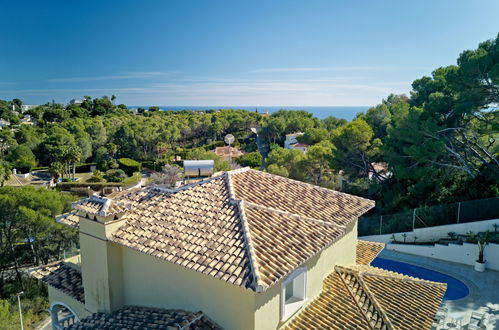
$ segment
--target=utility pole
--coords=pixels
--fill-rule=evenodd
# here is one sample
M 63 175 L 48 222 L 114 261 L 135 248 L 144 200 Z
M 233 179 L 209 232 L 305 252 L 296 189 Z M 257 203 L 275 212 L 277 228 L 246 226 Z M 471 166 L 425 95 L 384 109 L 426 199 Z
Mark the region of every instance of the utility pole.
M 20 295 L 24 294 L 24 292 L 22 291 L 18 293 L 17 294 L 18 304 L 19 308 L 20 320 L 21 330 L 24 330 L 23 324 L 22 311 L 21 306 Z

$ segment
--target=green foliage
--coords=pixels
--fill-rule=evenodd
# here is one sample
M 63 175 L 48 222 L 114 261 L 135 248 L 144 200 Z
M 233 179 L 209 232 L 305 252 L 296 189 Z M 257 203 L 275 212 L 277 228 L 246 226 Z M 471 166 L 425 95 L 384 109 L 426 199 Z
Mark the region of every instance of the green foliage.
M 355 178 L 363 177 L 367 178 L 370 172 L 373 172 L 373 163 L 379 159 L 380 151 L 379 147 L 383 144 L 380 139 L 374 137 L 374 132 L 367 122 L 362 119 L 358 119 L 338 128 L 331 133 L 332 137 L 331 140 L 335 148 L 333 153 L 332 162 L 333 166 L 338 169 L 342 169 L 347 174 Z
M 54 221 L 55 216 L 69 210 L 74 197 L 71 195 L 42 188 L 37 189 L 31 186 L 22 187 L 6 187 L 0 188 L 0 242 L 0 265 L 2 271 L 10 267 L 16 276 L 17 284 L 22 287 L 26 285 L 21 273 L 21 267 L 36 266 L 60 259 L 64 250 L 76 244 L 78 239 L 77 231 Z
M 121 158 L 119 159 L 118 160 L 119 168 L 124 171 L 127 175 L 131 176 L 135 172 L 139 172 L 141 169 L 141 163 L 138 162 L 132 159 L 126 158 Z
M 304 174 L 306 181 L 316 185 L 320 185 L 324 186 L 333 184 L 335 180 L 330 167 L 334 147 L 329 141 L 325 140 L 308 148 L 307 153 L 299 165 L 299 167 Z
M 278 165 L 279 164 L 274 163 L 269 165 L 268 164 L 267 170 L 269 173 L 277 175 L 284 177 L 289 177 L 289 172 L 286 167 Z
M 333 116 L 328 116 L 322 120 L 322 123 L 325 128 L 327 131 L 331 131 L 341 126 L 345 125 L 348 121 L 344 119 L 340 119 Z
M 308 131 L 308 129 L 320 127 L 321 123 L 317 118 L 314 118 L 312 114 L 305 111 L 294 111 L 280 110 L 273 113 L 262 128 L 260 135 L 272 143 L 283 143 L 285 134 Z
M 97 170 L 93 172 L 91 177 L 88 180 L 87 178 L 87 182 L 97 183 L 98 182 L 103 182 L 104 180 L 104 178 L 102 172 L 98 170 Z
M 97 168 L 101 171 L 106 171 L 112 169 L 116 169 L 120 167 L 120 166 L 116 160 L 114 159 L 106 159 L 108 160 L 104 160 L 100 161 L 97 165 Z
M 318 143 L 327 139 L 328 137 L 328 132 L 326 129 L 318 128 L 309 128 L 311 129 L 306 130 L 304 134 L 300 136 L 296 137 L 298 142 L 310 145 Z
M 269 155 L 266 161 L 267 170 L 277 171 L 281 175 L 287 172 L 289 177 L 297 180 L 304 179 L 303 173 L 300 167 L 301 162 L 304 160 L 305 156 L 301 151 L 282 148 L 279 148 L 272 151 Z M 283 171 L 283 167 L 287 171 L 285 172 Z M 270 168 L 273 164 L 277 165 Z
M 108 182 L 121 182 L 127 178 L 127 176 L 125 172 L 123 170 L 119 169 L 113 169 L 106 171 L 106 172 L 105 176 Z
M 3 187 L 5 182 L 6 181 L 10 179 L 12 173 L 11 170 L 10 166 L 7 162 L 0 160 L 0 187 Z
M 64 173 L 64 167 L 62 163 L 58 162 L 53 162 L 50 167 L 49 170 L 50 173 L 53 177 L 56 182 L 60 177 L 62 177 Z
M 260 168 L 262 162 L 262 158 L 261 154 L 257 151 L 254 152 L 248 153 L 241 156 L 235 159 L 236 162 L 240 165 L 244 167 Z
M 22 173 L 29 173 L 32 167 L 36 166 L 36 158 L 30 148 L 24 145 L 18 145 L 11 151 L 7 159 L 12 162 L 12 166 Z

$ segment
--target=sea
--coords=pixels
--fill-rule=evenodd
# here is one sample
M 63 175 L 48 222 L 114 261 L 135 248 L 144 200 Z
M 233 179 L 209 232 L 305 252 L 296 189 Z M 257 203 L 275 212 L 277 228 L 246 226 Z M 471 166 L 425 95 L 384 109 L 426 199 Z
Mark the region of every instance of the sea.
M 196 111 L 203 110 L 239 109 L 250 111 L 257 111 L 260 113 L 272 113 L 276 111 L 284 109 L 287 110 L 304 110 L 311 113 L 316 117 L 322 119 L 331 116 L 351 121 L 359 112 L 364 112 L 371 106 L 159 106 L 160 109 L 166 111 L 192 110 Z M 147 109 L 150 106 L 138 105 L 136 106 L 130 106 L 127 108 L 132 109 L 140 107 Z

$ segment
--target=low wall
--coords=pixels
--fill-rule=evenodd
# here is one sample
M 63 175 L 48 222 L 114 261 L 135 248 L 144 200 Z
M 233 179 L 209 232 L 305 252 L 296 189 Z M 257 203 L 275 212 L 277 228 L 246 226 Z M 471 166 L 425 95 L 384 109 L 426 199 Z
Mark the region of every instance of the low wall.
M 453 244 L 446 245 L 436 244 L 433 246 L 411 245 L 405 244 L 390 244 L 392 243 L 386 245 L 386 249 L 400 252 L 427 257 L 474 266 L 476 260 L 478 256 L 478 248 L 477 244 L 463 243 L 463 245 Z M 489 243 L 486 247 L 484 253 L 484 257 L 487 269 L 499 270 L 499 244 Z
M 492 219 L 494 220 L 489 220 L 470 222 L 459 224 L 454 224 L 430 227 L 422 228 L 417 228 L 413 231 L 405 232 L 407 242 L 413 242 L 416 235 L 418 241 L 425 241 L 436 240 L 447 237 L 449 232 L 454 232 L 457 234 L 465 234 L 470 231 L 475 233 L 489 230 L 494 231 L 493 224 L 499 224 L 499 219 Z M 359 238 L 364 240 L 377 242 L 388 243 L 393 240 L 393 234 L 397 241 L 403 241 L 402 235 L 404 232 L 400 233 L 365 236 Z

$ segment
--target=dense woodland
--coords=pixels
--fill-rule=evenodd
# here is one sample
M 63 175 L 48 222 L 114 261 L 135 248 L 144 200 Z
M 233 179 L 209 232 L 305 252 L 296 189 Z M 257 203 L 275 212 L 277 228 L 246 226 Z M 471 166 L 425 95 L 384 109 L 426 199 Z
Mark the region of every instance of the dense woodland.
M 499 48 L 499 37 L 480 44 L 478 49 L 461 52 L 456 64 L 436 69 L 432 74 L 413 81 L 411 95 L 390 95 L 379 104 L 358 115 L 351 122 L 333 117 L 320 120 L 305 111 L 278 111 L 269 116 L 243 110 L 161 111 L 156 107 L 140 109 L 138 114 L 132 114 L 124 104 L 115 105 L 116 97 L 85 98 L 81 104 L 62 105 L 51 102 L 22 112 L 22 100 L 0 101 L 0 119 L 11 123 L 0 131 L 0 182 L 3 186 L 14 168 L 22 172 L 46 166 L 54 176 L 63 175 L 80 163 L 97 163 L 102 171 L 114 170 L 113 163 L 117 158 L 128 158 L 148 164 L 164 165 L 173 163 L 175 156 L 194 159 L 212 158 L 216 160 L 217 170 L 228 170 L 230 165 L 208 151 L 223 144 L 223 135 L 230 133 L 236 137 L 236 144 L 249 153 L 238 161 L 243 166 L 260 167 L 262 159 L 257 150 L 256 136 L 249 128 L 260 127 L 259 135 L 271 150 L 265 161 L 265 171 L 330 188 L 340 188 L 347 192 L 375 199 L 378 213 L 390 213 L 415 207 L 490 197 L 499 195 Z M 15 278 L 22 287 L 27 283 L 18 269 L 60 258 L 62 250 L 76 242 L 76 233 L 53 222 L 53 216 L 68 209 L 72 195 L 44 189 L 0 187 L 0 259 L 5 283 Z M 286 133 L 305 132 L 298 141 L 311 145 L 306 153 L 282 148 Z M 14 292 L 4 283 L 0 298 L 12 301 Z M 390 174 L 379 174 L 374 164 L 384 164 Z M 22 124 L 28 114 L 34 125 Z

